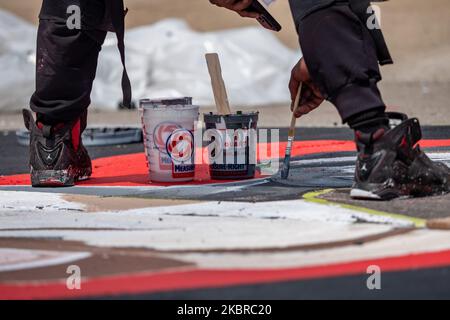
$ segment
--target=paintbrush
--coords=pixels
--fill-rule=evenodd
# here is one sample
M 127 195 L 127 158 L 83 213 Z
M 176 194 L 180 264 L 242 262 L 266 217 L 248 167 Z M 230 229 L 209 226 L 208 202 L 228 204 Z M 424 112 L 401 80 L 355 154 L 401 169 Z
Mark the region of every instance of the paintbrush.
M 295 114 L 300 105 L 300 101 L 302 88 L 302 83 L 300 83 L 297 95 L 294 102 L 294 108 L 292 116 L 290 128 L 288 134 L 288 141 L 286 149 L 284 161 L 282 165 L 281 172 L 281 179 L 285 180 L 288 179 L 289 175 L 290 167 L 291 153 L 293 144 L 295 137 L 295 132 L 297 117 L 296 119 Z

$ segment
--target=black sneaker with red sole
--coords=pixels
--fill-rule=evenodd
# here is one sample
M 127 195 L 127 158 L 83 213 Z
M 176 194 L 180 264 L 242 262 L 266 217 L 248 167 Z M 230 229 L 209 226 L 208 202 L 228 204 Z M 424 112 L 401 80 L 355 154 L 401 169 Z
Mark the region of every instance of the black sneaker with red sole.
M 30 132 L 30 163 L 31 182 L 33 187 L 65 187 L 74 186 L 76 182 L 89 179 L 92 173 L 92 169 L 91 160 L 86 149 L 82 144 L 81 135 L 86 126 L 85 116 L 70 123 L 63 123 L 52 126 L 45 125 L 34 120 L 32 113 L 28 110 L 23 110 L 23 114 L 25 126 Z
M 359 131 L 355 132 L 358 155 L 355 173 L 355 181 L 351 193 L 351 197 L 356 199 L 377 200 L 388 200 L 399 197 L 418 197 L 440 195 L 450 192 L 450 170 L 445 164 L 432 161 L 421 149 L 418 143 L 422 138 L 421 128 L 417 118 L 408 119 L 406 115 L 398 113 L 388 113 L 391 123 L 391 128 L 381 128 L 373 133 L 369 134 Z

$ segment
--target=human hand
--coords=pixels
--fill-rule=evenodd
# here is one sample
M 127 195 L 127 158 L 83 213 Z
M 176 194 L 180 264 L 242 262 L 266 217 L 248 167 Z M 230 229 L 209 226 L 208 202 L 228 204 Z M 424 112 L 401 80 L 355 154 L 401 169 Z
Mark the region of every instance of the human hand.
M 295 111 L 295 116 L 298 118 L 309 113 L 320 106 L 324 100 L 324 98 L 321 93 L 317 86 L 313 84 L 309 72 L 303 57 L 292 70 L 291 77 L 289 85 L 289 89 L 291 94 L 291 111 L 294 112 Z M 302 91 L 301 96 L 300 103 L 299 107 L 295 110 L 296 106 L 294 106 L 294 102 L 297 95 L 300 83 L 302 83 Z
M 247 8 L 252 4 L 252 0 L 210 0 L 210 3 L 220 7 L 223 7 L 236 12 L 241 16 L 244 17 L 255 18 L 255 19 L 260 17 L 260 14 L 256 12 L 246 11 Z

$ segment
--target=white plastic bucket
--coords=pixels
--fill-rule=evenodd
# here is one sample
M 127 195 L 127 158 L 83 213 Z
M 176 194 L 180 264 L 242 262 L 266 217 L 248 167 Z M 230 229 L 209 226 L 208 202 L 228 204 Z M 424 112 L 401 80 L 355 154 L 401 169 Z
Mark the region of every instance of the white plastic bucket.
M 150 180 L 156 182 L 184 182 L 194 180 L 195 174 L 195 156 L 194 127 L 199 118 L 199 107 L 191 105 L 167 105 L 143 104 L 141 108 L 145 148 L 149 168 Z

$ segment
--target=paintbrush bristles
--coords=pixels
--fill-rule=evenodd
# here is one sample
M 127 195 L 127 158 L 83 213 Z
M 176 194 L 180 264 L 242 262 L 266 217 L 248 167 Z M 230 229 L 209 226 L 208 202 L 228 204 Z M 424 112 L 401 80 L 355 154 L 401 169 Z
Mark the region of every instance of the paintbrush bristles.
M 288 179 L 290 170 L 290 162 L 291 156 L 289 155 L 287 155 L 284 160 L 281 172 L 281 178 L 284 180 Z

